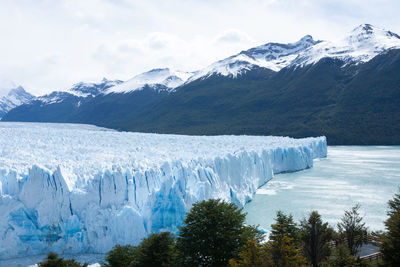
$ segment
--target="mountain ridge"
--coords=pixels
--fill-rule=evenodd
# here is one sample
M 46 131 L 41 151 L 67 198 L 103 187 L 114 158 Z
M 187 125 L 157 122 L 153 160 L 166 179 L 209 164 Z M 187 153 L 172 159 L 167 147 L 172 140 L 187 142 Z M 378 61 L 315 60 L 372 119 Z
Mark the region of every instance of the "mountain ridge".
M 397 34 L 377 28 L 368 24 L 363 24 L 351 31 L 349 35 L 335 42 L 316 41 L 308 34 L 299 41 L 291 44 L 270 43 L 246 50 L 210 65 L 201 71 L 194 72 L 192 78 L 188 72 L 182 80 L 171 68 L 155 69 L 138 75 L 124 83 L 119 84 L 83 101 L 78 99 L 44 105 L 37 103 L 19 106 L 10 112 L 2 119 L 8 121 L 17 120 L 89 123 L 121 130 L 149 132 L 209 135 L 221 134 L 282 135 L 297 137 L 327 135 L 329 144 L 400 144 L 400 140 L 397 133 L 400 123 L 400 114 L 396 103 L 400 102 L 400 79 L 400 39 Z M 283 62 L 277 71 L 262 64 L 254 64 L 254 59 L 270 63 Z M 168 87 L 167 78 L 178 79 L 174 86 Z M 222 71 L 215 66 L 225 68 L 226 72 Z M 59 114 L 49 118 L 49 114 Z
M 324 57 L 328 57 L 344 59 L 347 63 L 354 63 L 365 62 L 371 59 L 378 54 L 387 50 L 395 48 L 400 48 L 400 36 L 393 32 L 376 27 L 370 24 L 361 24 L 348 33 L 349 34 L 342 38 L 334 41 L 314 40 L 312 36 L 308 34 L 304 36 L 294 43 L 283 43 L 271 42 L 247 49 L 226 58 L 217 61 L 199 70 L 190 72 L 175 70 L 168 68 L 155 68 L 145 72 L 136 75 L 132 78 L 125 81 L 118 80 L 112 81 L 105 78 L 99 83 L 92 83 L 80 82 L 73 85 L 70 89 L 58 92 L 65 92 L 81 96 L 88 96 L 74 89 L 82 85 L 92 87 L 102 83 L 117 82 L 111 86 L 107 86 L 107 90 L 105 90 L 91 95 L 95 96 L 99 93 L 124 93 L 139 90 L 146 86 L 152 87 L 156 90 L 164 89 L 168 91 L 172 91 L 181 86 L 197 79 L 201 79 L 214 74 L 219 74 L 234 78 L 239 75 L 254 68 L 265 68 L 276 72 L 285 67 L 296 66 L 302 66 L 315 63 Z M 372 36 L 377 35 L 380 39 L 368 44 L 375 47 L 377 51 L 361 51 L 365 54 L 359 55 L 348 55 L 349 42 L 356 43 L 360 41 L 356 39 L 361 36 Z M 382 36 L 391 39 L 391 42 L 382 41 Z M 334 50 L 333 52 L 327 53 L 321 50 Z M 380 47 L 377 41 L 380 41 L 382 45 Z M 151 75 L 158 72 L 158 75 Z
M 11 84 L 7 86 L 10 88 L 4 87 L 1 89 L 0 98 L 0 119 L 9 111 L 14 108 L 22 104 L 24 104 L 30 102 L 34 97 L 34 96 L 27 92 L 25 90 L 22 86 L 18 86 L 12 83 Z

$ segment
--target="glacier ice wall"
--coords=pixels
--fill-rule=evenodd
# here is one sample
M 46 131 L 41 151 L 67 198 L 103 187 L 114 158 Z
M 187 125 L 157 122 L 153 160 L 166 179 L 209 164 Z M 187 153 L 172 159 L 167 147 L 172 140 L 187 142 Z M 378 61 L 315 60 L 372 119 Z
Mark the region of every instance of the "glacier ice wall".
M 149 233 L 165 230 L 176 231 L 193 203 L 206 199 L 219 198 L 236 203 L 241 206 L 250 200 L 258 188 L 272 178 L 275 173 L 299 170 L 312 167 L 314 158 L 325 157 L 327 153 L 326 137 L 298 139 L 283 137 L 241 136 L 183 136 L 117 132 L 86 125 L 22 123 L 0 123 L 0 259 L 45 253 L 51 250 L 60 253 L 104 253 L 117 244 L 136 244 Z

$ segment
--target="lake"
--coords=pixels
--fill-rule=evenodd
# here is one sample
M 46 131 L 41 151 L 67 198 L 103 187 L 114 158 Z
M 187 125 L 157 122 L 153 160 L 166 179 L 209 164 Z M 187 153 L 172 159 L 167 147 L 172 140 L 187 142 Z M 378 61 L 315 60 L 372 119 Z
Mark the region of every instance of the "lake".
M 279 174 L 258 190 L 252 201 L 245 205 L 244 211 L 248 213 L 246 223 L 256 225 L 268 232 L 278 210 L 292 214 L 296 222 L 307 216 L 312 210 L 316 210 L 322 215 L 322 219 L 329 222 L 333 227 L 344 214 L 344 210 L 348 210 L 357 203 L 361 204 L 360 212 L 370 230 L 384 230 L 384 222 L 386 218 L 387 202 L 398 190 L 400 183 L 400 146 L 328 146 L 328 158 L 314 161 L 314 167 L 300 172 Z

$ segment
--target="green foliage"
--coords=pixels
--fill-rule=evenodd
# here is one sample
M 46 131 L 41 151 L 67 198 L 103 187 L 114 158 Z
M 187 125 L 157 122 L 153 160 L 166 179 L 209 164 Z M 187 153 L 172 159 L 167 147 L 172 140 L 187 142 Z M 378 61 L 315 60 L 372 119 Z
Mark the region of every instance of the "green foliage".
M 383 260 L 384 266 L 399 266 L 400 260 L 400 187 L 399 189 L 399 193 L 395 194 L 394 198 L 388 202 L 389 211 L 387 212 L 388 218 L 385 222 L 386 232 L 383 236 L 381 245 L 380 249 L 383 255 Z
M 103 266 L 112 267 L 119 267 L 128 266 L 132 263 L 136 263 L 137 261 L 138 248 L 134 246 L 128 245 L 123 246 L 119 245 L 115 245 L 114 248 L 107 253 L 106 262 Z
M 278 211 L 276 215 L 275 222 L 276 223 L 271 225 L 271 234 L 269 238 L 270 238 L 273 242 L 275 238 L 278 238 L 284 235 L 288 235 L 292 239 L 294 243 L 298 246 L 300 245 L 300 233 L 296 223 L 294 222 L 293 217 L 292 215 L 287 215 L 282 212 L 283 211 Z
M 333 257 L 324 263 L 322 266 L 331 267 L 355 267 L 360 266 L 356 259 L 351 253 L 349 249 L 346 244 L 342 244 L 333 250 Z
M 130 267 L 136 266 L 151 267 L 158 267 L 177 266 L 176 264 L 178 261 L 178 252 L 176 248 L 175 238 L 170 232 L 164 232 L 159 234 L 152 234 L 147 238 L 144 239 L 138 247 L 137 260 L 137 264 L 131 264 Z
M 312 211 L 308 219 L 304 219 L 301 223 L 300 233 L 303 244 L 303 252 L 307 259 L 310 264 L 315 267 L 319 266 L 320 262 L 324 261 L 330 256 L 330 252 L 329 243 L 332 239 L 334 231 L 327 223 L 323 223 L 321 217 L 317 211 Z
M 242 232 L 242 240 L 246 241 L 247 240 L 252 240 L 257 242 L 258 243 L 262 242 L 264 239 L 264 234 L 261 234 L 260 231 L 257 226 L 251 225 L 247 225 L 243 227 Z
M 293 239 L 286 234 L 280 235 L 279 233 L 279 238 L 276 238 L 275 241 L 270 241 L 265 244 L 261 245 L 254 240 L 250 240 L 244 248 L 244 249 L 240 254 L 238 260 L 232 259 L 228 262 L 231 267 L 261 267 L 265 266 L 278 267 L 287 267 L 304 266 L 306 262 L 301 254 L 300 249 L 296 248 Z
M 275 219 L 276 223 L 271 225 L 272 230 L 269 237 L 270 241 L 266 245 L 267 262 L 267 266 L 302 266 L 306 262 L 301 253 L 300 249 L 298 248 L 299 242 L 299 230 L 293 220 L 293 218 L 291 215 L 287 216 L 279 210 Z
M 238 260 L 232 259 L 229 260 L 229 266 L 232 267 L 261 267 L 265 266 L 266 262 L 266 256 L 267 258 L 265 247 L 260 246 L 257 241 L 252 240 L 248 240 L 248 241 L 244 249 L 240 254 Z
M 356 206 L 352 207 L 352 209 L 348 211 L 345 211 L 345 215 L 341 219 L 341 220 L 338 224 L 338 228 L 340 237 L 346 242 L 351 254 L 355 255 L 363 243 L 367 241 L 367 229 L 362 221 L 363 221 L 363 217 L 360 216 L 358 211 L 361 205 L 357 204 Z
M 297 248 L 293 239 L 286 234 L 280 234 L 276 236 L 275 235 L 274 240 L 267 242 L 266 247 L 266 266 L 283 267 L 288 267 L 303 266 L 306 262 L 305 258 L 301 254 L 301 250 Z
M 142 242 L 137 246 L 132 246 L 128 245 L 124 246 L 116 245 L 112 250 L 108 252 L 104 266 L 115 267 L 122 267 L 126 266 L 133 267 L 163 267 L 178 266 L 178 252 L 176 248 L 175 238 L 170 232 L 164 232 L 159 234 L 152 234 L 148 237 L 142 240 Z
M 38 263 L 39 267 L 85 267 L 89 265 L 86 263 L 82 265 L 77 262 L 74 260 L 64 260 L 63 258 L 59 258 L 57 253 L 50 252 L 47 257 L 45 261 Z
M 233 203 L 227 203 L 223 201 L 211 199 L 194 204 L 184 221 L 184 225 L 181 227 L 177 243 L 179 249 L 183 254 L 185 266 L 226 266 L 230 258 L 237 258 L 241 250 L 249 239 L 257 240 L 260 237 L 254 232 L 254 228 L 247 228 L 244 223 L 246 214 Z

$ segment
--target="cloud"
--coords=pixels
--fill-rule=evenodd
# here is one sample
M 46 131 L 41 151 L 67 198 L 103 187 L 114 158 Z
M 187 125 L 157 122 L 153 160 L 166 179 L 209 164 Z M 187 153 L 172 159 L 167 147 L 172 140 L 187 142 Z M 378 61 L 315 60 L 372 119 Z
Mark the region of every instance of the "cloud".
M 116 78 L 125 80 L 148 69 L 160 67 L 169 67 L 186 70 L 195 70 L 218 60 L 254 46 L 270 42 L 294 42 L 309 33 L 316 39 L 336 39 L 359 24 L 368 23 L 400 33 L 400 22 L 396 13 L 400 8 L 400 0 L 370 0 L 367 5 L 363 0 L 250 0 L 246 1 L 236 0 L 205 1 L 189 0 L 150 0 L 146 1 L 130 0 L 62 0 L 58 1 L 36 0 L 2 0 L 0 4 L 0 35 L 3 39 L 0 43 L 0 76 L 23 86 L 33 93 L 42 94 L 53 90 L 66 88 L 79 81 L 99 80 L 103 77 Z
M 1 77 L 0 78 L 0 99 L 4 96 L 6 96 L 11 88 L 15 88 L 16 86 L 16 84 L 12 81 L 5 79 Z
M 251 38 L 245 33 L 239 30 L 235 29 L 229 29 L 221 34 L 215 38 L 215 43 L 226 43 L 230 44 L 235 43 L 251 43 L 255 41 Z
M 175 45 L 176 46 L 181 46 L 186 45 L 184 41 L 178 37 L 174 35 L 160 32 L 150 33 L 149 36 L 145 39 L 147 39 L 147 44 L 151 49 L 155 50 L 168 49 L 173 49 Z

